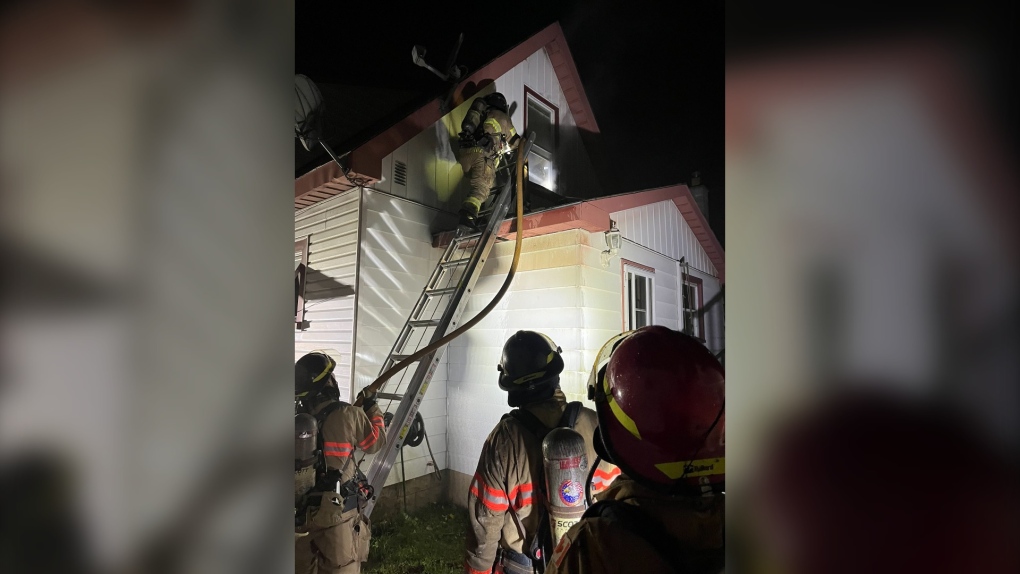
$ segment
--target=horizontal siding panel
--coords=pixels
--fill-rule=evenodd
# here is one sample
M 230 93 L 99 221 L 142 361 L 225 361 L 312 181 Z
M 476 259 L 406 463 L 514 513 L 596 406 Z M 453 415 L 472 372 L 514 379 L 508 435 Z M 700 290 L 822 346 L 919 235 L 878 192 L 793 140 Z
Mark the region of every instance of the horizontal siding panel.
M 422 238 L 431 236 L 428 226 L 424 223 L 408 219 L 389 213 L 382 213 L 371 210 L 366 210 L 366 228 L 374 230 L 383 231 L 403 237 L 412 238 Z
M 369 253 L 363 253 L 361 262 L 362 268 L 371 268 L 381 270 L 393 270 L 422 277 L 427 277 L 435 267 L 435 263 L 430 258 L 396 254 L 385 251 L 375 250 Z M 425 286 L 423 281 L 421 287 Z
M 295 213 L 295 222 L 303 222 L 318 217 L 331 210 L 348 206 L 352 204 L 357 205 L 360 199 L 359 193 L 356 189 L 337 195 L 326 201 L 320 202 L 311 207 L 300 210 Z
M 308 264 L 310 271 L 305 288 L 306 297 L 304 319 L 308 328 L 295 331 L 295 354 L 297 359 L 305 353 L 320 350 L 329 353 L 339 363 L 335 373 L 343 396 L 347 396 L 351 387 L 354 332 L 354 286 L 356 274 L 360 192 L 354 191 L 333 197 L 295 214 L 295 231 L 297 237 L 307 236 L 309 243 Z
M 362 281 L 359 300 L 359 308 L 389 309 L 395 312 L 396 316 L 403 317 L 396 326 L 400 327 L 406 319 L 411 307 L 417 302 L 420 294 L 420 288 L 413 292 L 384 289 L 378 287 L 371 282 Z M 366 273 L 362 273 L 363 280 Z
M 368 250 L 384 250 L 391 253 L 403 255 L 410 255 L 422 258 L 428 258 L 431 245 L 414 239 L 399 236 L 382 230 L 366 229 L 363 241 L 365 241 L 362 248 Z
M 413 293 L 416 297 L 423 290 L 426 280 L 422 274 L 414 274 L 392 269 L 378 269 L 364 264 L 364 257 L 361 270 L 363 276 L 370 276 L 365 282 L 365 288 L 388 290 L 396 290 L 407 293 Z M 373 273 L 372 270 L 381 271 L 381 273 Z
M 323 224 L 321 231 L 315 234 L 315 238 L 320 244 L 341 237 L 352 237 L 356 240 L 358 232 L 358 225 L 353 225 L 353 221 L 351 225 L 332 227 L 327 227 Z

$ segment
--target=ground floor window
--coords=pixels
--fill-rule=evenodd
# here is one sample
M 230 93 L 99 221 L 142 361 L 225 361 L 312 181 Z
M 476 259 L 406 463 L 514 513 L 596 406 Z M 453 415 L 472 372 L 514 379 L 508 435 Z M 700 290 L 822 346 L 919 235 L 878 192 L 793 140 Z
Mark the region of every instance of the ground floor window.
M 654 286 L 654 270 L 650 268 L 629 262 L 624 262 L 624 297 L 625 307 L 624 330 L 630 330 L 637 329 L 654 323 L 653 292 Z

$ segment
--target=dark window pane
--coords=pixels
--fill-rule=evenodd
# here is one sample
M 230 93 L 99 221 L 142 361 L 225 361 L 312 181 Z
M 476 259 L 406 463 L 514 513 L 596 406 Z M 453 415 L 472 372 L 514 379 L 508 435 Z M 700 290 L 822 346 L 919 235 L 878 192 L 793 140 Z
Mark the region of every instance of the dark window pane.
M 540 148 L 548 152 L 554 151 L 555 143 L 555 129 L 553 113 L 549 110 L 535 101 L 529 98 L 528 101 L 528 109 L 527 130 L 536 134 L 535 146 Z
M 645 279 L 643 276 L 635 275 L 634 278 L 635 306 L 636 309 L 646 310 L 645 283 Z

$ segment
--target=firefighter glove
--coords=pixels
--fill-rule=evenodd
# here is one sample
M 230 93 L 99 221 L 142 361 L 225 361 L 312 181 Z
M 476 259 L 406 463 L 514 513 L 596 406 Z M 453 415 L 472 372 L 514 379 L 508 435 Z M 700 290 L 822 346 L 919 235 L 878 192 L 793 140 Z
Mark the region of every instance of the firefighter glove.
M 371 409 L 376 406 L 377 402 L 377 393 L 375 392 L 369 393 L 371 394 L 365 393 L 367 389 L 363 389 L 358 396 L 362 403 L 362 408 L 367 412 Z

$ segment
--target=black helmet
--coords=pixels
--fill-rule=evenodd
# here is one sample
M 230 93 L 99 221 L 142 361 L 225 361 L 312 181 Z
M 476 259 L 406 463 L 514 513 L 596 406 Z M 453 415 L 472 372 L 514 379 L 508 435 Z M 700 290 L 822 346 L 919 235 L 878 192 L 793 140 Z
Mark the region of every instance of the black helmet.
M 507 111 L 507 102 L 505 96 L 499 92 L 495 92 L 485 97 L 485 101 L 490 107 L 494 107 L 506 113 Z
M 558 375 L 562 372 L 564 365 L 561 355 L 562 350 L 546 335 L 533 331 L 519 331 L 508 339 L 504 346 L 498 370 L 500 371 L 499 386 L 502 390 L 513 393 L 530 391 L 558 382 Z
M 336 365 L 335 361 L 325 353 L 319 352 L 312 352 L 301 357 L 295 365 L 295 395 L 297 399 L 309 398 L 318 395 L 326 385 Z

